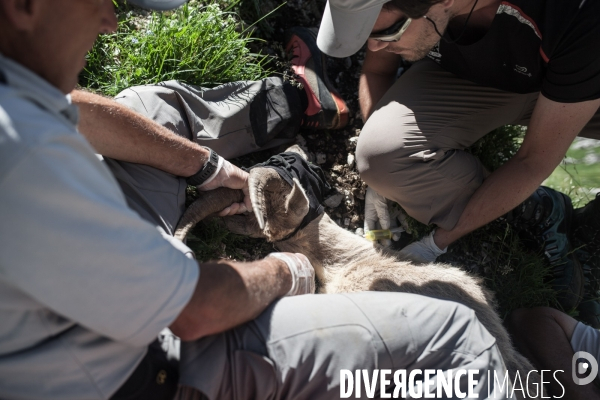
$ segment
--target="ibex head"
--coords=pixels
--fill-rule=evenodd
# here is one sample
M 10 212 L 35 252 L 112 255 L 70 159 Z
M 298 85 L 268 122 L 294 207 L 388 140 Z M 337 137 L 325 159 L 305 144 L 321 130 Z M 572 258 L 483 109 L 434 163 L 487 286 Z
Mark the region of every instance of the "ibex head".
M 298 181 L 294 179 L 294 185 L 290 186 L 274 169 L 259 167 L 251 170 L 249 178 L 249 189 L 254 212 L 254 215 L 237 215 L 223 218 L 228 229 L 235 233 L 256 237 L 263 237 L 272 242 L 281 241 L 296 230 L 308 212 L 309 208 L 309 201 Z
M 269 241 L 274 242 L 282 240 L 291 234 L 298 228 L 309 211 L 309 200 L 297 179 L 293 180 L 293 186 L 285 181 L 274 169 L 266 167 L 258 167 L 251 169 L 249 175 L 249 188 L 254 214 L 237 215 L 224 218 L 225 224 L 230 231 L 247 236 L 265 238 Z M 216 212 L 235 202 L 241 201 L 243 197 L 241 190 L 219 188 L 215 190 L 203 193 L 183 214 L 175 232 L 175 237 L 183 240 L 192 227 L 207 216 Z M 286 151 L 296 152 L 306 159 L 304 152 L 297 146 L 293 146 Z

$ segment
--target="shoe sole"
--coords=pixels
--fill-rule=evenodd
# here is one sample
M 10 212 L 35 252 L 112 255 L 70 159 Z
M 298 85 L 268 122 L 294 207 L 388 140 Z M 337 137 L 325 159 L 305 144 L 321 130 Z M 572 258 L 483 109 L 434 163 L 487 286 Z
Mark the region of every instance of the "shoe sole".
M 332 129 L 340 129 L 347 125 L 349 118 L 349 110 L 345 102 L 331 83 L 328 77 L 326 68 L 327 60 L 326 56 L 317 48 L 316 41 L 317 34 L 314 30 L 306 28 L 291 28 L 286 34 L 285 43 L 288 43 L 294 35 L 301 39 L 309 49 L 315 64 L 315 70 L 320 71 L 320 75 L 319 85 L 322 81 L 326 88 L 319 87 L 319 94 L 328 92 L 331 96 L 324 96 L 320 101 L 322 105 L 321 109 L 324 114 L 326 120 L 333 121 L 325 128 Z M 320 57 L 314 57 L 314 54 L 320 54 Z

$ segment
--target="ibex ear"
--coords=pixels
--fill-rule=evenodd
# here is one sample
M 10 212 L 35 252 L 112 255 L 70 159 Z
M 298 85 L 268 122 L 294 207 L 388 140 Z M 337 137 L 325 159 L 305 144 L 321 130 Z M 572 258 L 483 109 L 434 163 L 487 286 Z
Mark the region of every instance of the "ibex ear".
M 280 192 L 281 197 L 270 199 L 265 226 L 263 232 L 269 242 L 274 242 L 279 241 L 285 238 L 296 230 L 309 210 L 309 201 L 302 187 L 296 178 L 294 184 L 290 191 Z M 289 186 L 285 181 L 281 180 L 282 185 Z
M 297 178 L 293 178 L 294 185 L 290 193 L 286 196 L 285 203 L 285 207 L 286 213 L 292 222 L 294 226 L 298 226 L 309 211 L 309 200 Z

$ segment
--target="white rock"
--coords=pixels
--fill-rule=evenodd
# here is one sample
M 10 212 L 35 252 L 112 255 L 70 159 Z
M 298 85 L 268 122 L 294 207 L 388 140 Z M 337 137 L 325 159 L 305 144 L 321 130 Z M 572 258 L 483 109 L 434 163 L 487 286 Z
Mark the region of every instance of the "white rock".
M 364 229 L 362 228 L 358 228 L 355 230 L 355 234 L 359 236 L 364 237 Z
M 347 163 L 349 167 L 352 167 L 354 164 L 355 160 L 355 156 L 351 153 L 349 153 L 347 157 Z

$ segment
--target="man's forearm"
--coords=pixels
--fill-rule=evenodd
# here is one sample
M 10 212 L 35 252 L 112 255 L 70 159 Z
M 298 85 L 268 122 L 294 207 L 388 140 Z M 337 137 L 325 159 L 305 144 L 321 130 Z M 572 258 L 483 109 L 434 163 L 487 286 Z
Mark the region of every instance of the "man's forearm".
M 375 106 L 395 81 L 399 65 L 401 60 L 400 56 L 392 53 L 381 51 L 375 52 L 367 50 L 360 77 L 359 84 L 359 103 L 363 120 L 366 121 L 370 116 Z
M 364 73 L 360 75 L 359 86 L 359 104 L 364 122 L 369 118 L 373 111 L 375 106 L 395 81 L 395 77 L 388 75 L 381 75 L 370 73 Z
M 71 93 L 73 102 L 79 106 L 80 112 L 79 130 L 99 153 L 110 158 L 152 166 L 175 175 L 185 177 L 190 176 L 199 171 L 208 158 L 209 152 L 193 141 L 179 136 L 151 120 L 110 99 L 90 93 L 76 90 Z
M 437 246 L 442 249 L 461 237 L 498 218 L 517 206 L 533 193 L 541 183 L 551 172 L 553 168 L 548 173 L 547 168 L 541 169 L 537 165 L 514 158 L 490 175 L 475 192 L 469 201 L 455 227 L 450 232 L 438 227 L 433 238 Z
M 173 332 L 184 340 L 194 340 L 204 336 L 225 331 L 255 318 L 271 303 L 276 299 L 285 295 L 290 289 L 292 284 L 290 270 L 284 261 L 270 257 L 259 261 L 247 263 L 232 262 L 206 263 L 201 265 L 201 275 L 193 297 L 176 320 L 170 327 Z
M 457 239 L 512 210 L 534 192 L 544 179 L 548 177 L 563 158 L 573 140 L 598 109 L 600 105 L 600 99 L 578 103 L 560 103 L 549 100 L 540 94 L 527 131 L 521 147 L 516 155 L 504 165 L 489 176 L 472 196 L 455 227 L 450 231 L 437 229 L 434 238 L 436 245 L 442 249 Z

